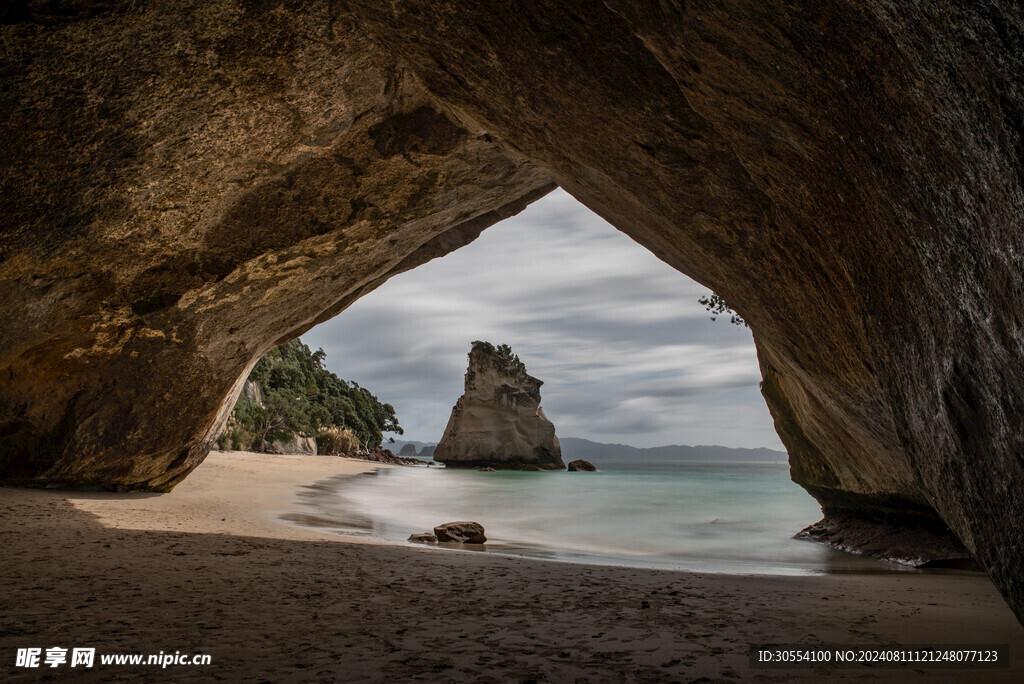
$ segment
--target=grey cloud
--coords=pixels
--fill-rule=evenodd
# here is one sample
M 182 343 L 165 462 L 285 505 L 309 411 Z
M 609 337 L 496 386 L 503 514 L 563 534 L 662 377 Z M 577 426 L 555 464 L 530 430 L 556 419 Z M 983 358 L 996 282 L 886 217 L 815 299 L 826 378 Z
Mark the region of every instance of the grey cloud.
M 609 416 L 592 429 L 593 434 L 614 436 L 623 435 L 633 435 L 639 433 L 657 432 L 665 426 L 665 422 L 663 416 L 650 415 L 624 417 L 616 416 Z

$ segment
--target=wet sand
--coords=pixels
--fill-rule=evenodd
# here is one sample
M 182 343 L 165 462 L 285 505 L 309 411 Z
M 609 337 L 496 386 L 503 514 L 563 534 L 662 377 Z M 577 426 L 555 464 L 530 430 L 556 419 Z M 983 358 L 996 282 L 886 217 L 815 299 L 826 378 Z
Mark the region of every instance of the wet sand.
M 282 523 L 280 513 L 302 510 L 296 499 L 302 485 L 337 475 L 364 472 L 380 464 L 334 458 L 215 453 L 171 494 L 112 494 L 0 488 L 0 547 L 4 553 L 0 607 L 0 674 L 25 682 L 44 676 L 82 681 L 108 680 L 425 681 L 734 681 L 1020 681 L 1024 672 L 1024 631 L 985 576 L 956 572 L 800 577 L 736 576 L 571 564 L 407 546 L 358 543 L 325 532 Z M 946 643 L 1009 643 L 1013 670 L 761 670 L 748 667 L 748 648 L 765 643 L 912 645 Z M 98 653 L 206 653 L 212 657 L 207 666 L 106 666 L 27 669 L 14 666 L 17 647 L 94 646 Z

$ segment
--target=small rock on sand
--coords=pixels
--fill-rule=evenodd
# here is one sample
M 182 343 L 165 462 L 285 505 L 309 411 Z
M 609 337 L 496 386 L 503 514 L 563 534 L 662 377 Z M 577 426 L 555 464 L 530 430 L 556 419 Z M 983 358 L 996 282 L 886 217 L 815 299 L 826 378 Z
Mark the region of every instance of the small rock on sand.
M 465 521 L 457 521 L 443 524 L 435 527 L 434 532 L 439 542 L 455 542 L 471 544 L 481 544 L 486 542 L 483 526 L 477 522 Z

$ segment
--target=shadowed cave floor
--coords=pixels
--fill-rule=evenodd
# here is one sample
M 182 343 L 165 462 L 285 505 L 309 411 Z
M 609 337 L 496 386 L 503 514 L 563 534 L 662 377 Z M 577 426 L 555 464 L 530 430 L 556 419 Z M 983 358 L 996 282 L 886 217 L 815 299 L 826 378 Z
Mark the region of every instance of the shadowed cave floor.
M 744 577 L 563 564 L 468 553 L 447 553 L 374 545 L 109 529 L 72 505 L 61 493 L 0 489 L 0 548 L 5 548 L 0 605 L 1 673 L 15 680 L 68 677 L 69 670 L 23 670 L 13 666 L 17 646 L 96 646 L 98 653 L 198 652 L 212 654 L 212 665 L 203 668 L 99 667 L 75 673 L 81 681 L 152 679 L 306 681 L 604 681 L 762 681 L 823 680 L 829 672 L 752 670 L 747 665 L 748 645 L 775 642 L 864 644 L 982 642 L 1010 642 L 1014 672 L 985 673 L 986 681 L 1017 681 L 1024 668 L 1024 633 L 985 577 L 935 575 Z M 970 672 L 846 671 L 842 680 L 897 680 L 972 681 Z

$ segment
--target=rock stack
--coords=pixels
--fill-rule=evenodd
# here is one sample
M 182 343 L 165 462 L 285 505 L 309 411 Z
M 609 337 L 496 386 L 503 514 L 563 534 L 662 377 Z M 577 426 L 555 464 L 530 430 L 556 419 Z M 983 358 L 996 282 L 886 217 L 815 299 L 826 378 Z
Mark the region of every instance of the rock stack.
M 504 355 L 487 343 L 474 343 L 465 377 L 465 391 L 454 407 L 444 434 L 434 451 L 434 459 L 450 467 L 531 470 L 564 469 L 560 446 L 553 425 L 540 406 L 540 389 L 542 381 L 528 374 L 524 364 L 508 350 Z

